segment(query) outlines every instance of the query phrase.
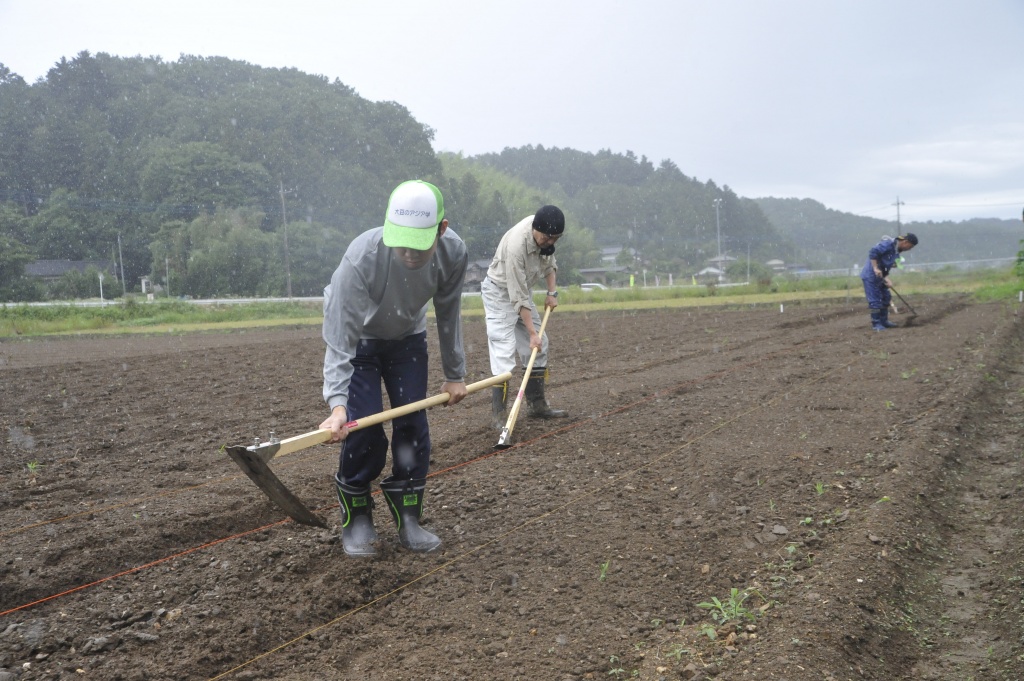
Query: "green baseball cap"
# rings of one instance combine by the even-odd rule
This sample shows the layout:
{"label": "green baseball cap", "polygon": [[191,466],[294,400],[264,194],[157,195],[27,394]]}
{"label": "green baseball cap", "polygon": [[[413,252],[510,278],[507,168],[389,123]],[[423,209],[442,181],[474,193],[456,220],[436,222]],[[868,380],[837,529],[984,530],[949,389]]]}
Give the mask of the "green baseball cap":
{"label": "green baseball cap", "polygon": [[421,180],[405,181],[393,191],[390,197],[384,224],[383,237],[384,244],[389,247],[407,248],[424,251],[430,249],[434,243],[438,226],[444,218],[443,198],[437,187]]}

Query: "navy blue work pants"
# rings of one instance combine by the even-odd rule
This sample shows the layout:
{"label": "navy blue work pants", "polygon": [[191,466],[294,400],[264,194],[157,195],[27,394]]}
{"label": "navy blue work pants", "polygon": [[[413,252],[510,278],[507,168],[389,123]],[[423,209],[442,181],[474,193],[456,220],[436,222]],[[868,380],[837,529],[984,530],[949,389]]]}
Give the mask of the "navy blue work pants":
{"label": "navy blue work pants", "polygon": [[[426,336],[424,332],[395,340],[361,339],[352,362],[354,370],[349,389],[347,414],[350,421],[369,416],[383,411],[382,381],[388,395],[392,409],[426,398],[428,363]],[[357,487],[366,487],[381,474],[385,466],[389,441],[382,423],[350,433],[342,444],[339,465],[339,476],[344,483]],[[431,446],[426,412],[422,410],[392,420],[392,477],[396,480],[424,479],[428,471]]]}
{"label": "navy blue work pants", "polygon": [[891,290],[884,284],[884,278],[873,277],[862,279],[869,308],[886,310],[889,306],[892,298]]}

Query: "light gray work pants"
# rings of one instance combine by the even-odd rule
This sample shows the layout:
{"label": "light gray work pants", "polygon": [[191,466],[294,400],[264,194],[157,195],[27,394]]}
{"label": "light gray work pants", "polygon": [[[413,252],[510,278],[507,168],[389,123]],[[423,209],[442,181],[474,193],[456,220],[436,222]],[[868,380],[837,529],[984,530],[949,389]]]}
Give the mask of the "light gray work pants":
{"label": "light gray work pants", "polygon": [[[519,315],[513,307],[507,289],[494,284],[489,278],[485,278],[481,284],[481,297],[484,305],[490,363],[492,375],[497,375],[511,371],[516,367],[516,357],[517,351],[523,368],[528,364],[531,353],[529,334]],[[542,337],[542,346],[538,353],[533,367],[547,367],[548,353],[548,338],[546,332]],[[532,317],[535,330],[539,331],[541,324],[540,314],[534,306]]]}

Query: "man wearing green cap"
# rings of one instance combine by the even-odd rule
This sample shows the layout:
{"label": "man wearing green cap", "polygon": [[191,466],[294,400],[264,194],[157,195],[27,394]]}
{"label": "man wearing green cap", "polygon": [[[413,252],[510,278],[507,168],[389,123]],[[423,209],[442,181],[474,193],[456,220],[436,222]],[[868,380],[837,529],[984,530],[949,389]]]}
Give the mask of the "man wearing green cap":
{"label": "man wearing green cap", "polygon": [[[378,537],[373,524],[370,485],[384,470],[389,442],[382,424],[348,433],[345,423],[383,411],[382,381],[392,409],[427,397],[426,313],[428,301],[434,303],[444,379],[440,392],[449,392],[451,405],[467,396],[461,322],[461,293],[469,256],[464,242],[447,226],[441,193],[434,185],[418,180],[401,183],[390,196],[384,226],[366,231],[351,242],[324,295],[323,337],[326,343],[323,395],[332,413],[319,427],[332,430],[332,442],[343,441],[336,480],[342,519],[342,544],[347,555],[373,556]],[[398,529],[402,546],[419,553],[439,549],[442,540],[419,525],[431,447],[426,412],[422,410],[392,420],[392,473],[379,484]]]}

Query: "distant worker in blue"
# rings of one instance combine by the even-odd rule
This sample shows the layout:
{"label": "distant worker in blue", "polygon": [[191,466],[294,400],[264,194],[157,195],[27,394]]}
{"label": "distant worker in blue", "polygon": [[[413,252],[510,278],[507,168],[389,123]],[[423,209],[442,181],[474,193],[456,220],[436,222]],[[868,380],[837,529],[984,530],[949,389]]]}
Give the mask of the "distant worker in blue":
{"label": "distant worker in blue", "polygon": [[895,238],[885,237],[869,251],[867,262],[862,270],[861,275],[869,308],[871,313],[872,327],[876,332],[898,326],[888,318],[892,298],[890,290],[892,283],[888,277],[890,270],[898,266],[900,254],[913,248],[918,244],[918,238],[914,233],[909,233]]}

